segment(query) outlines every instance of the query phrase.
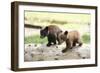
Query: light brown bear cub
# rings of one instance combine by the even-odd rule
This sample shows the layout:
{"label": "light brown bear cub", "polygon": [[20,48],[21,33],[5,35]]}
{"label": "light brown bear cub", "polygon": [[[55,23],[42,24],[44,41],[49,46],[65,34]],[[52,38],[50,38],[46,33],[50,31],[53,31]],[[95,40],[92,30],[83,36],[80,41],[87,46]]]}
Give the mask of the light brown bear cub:
{"label": "light brown bear cub", "polygon": [[75,44],[79,44],[80,47],[82,44],[81,40],[80,39],[80,35],[78,31],[68,31],[70,32],[66,31],[63,33],[59,34],[59,39],[61,44],[64,40],[66,43],[66,48],[63,50],[62,51],[63,53],[67,51],[67,49],[71,49],[75,46],[77,45]]}

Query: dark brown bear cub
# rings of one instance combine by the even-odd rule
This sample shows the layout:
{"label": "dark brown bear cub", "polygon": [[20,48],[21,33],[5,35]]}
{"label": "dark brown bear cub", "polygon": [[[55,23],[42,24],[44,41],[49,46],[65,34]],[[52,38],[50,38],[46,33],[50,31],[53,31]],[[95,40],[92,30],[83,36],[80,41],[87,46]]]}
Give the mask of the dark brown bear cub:
{"label": "dark brown bear cub", "polygon": [[40,30],[40,38],[42,38],[47,37],[48,39],[48,41],[47,46],[51,46],[53,43],[55,46],[57,40],[59,45],[60,43],[58,37],[58,36],[62,31],[58,26],[54,25],[50,25],[48,26],[47,26],[43,29]]}
{"label": "dark brown bear cub", "polygon": [[78,31],[69,31],[71,32],[65,31],[64,33],[60,34],[59,35],[60,38],[58,39],[62,41],[60,42],[65,41],[66,43],[66,48],[63,50],[62,51],[63,53],[67,51],[67,49],[71,49],[75,46],[77,45],[75,44],[79,44],[80,47],[82,44],[81,40],[80,39],[80,35]]}

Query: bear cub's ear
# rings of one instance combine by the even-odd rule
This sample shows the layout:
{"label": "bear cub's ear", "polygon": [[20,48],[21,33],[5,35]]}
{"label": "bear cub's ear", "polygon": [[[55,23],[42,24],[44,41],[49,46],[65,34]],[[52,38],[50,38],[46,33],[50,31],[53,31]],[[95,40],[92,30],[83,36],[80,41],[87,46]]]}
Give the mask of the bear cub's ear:
{"label": "bear cub's ear", "polygon": [[65,30],[64,35],[67,35],[68,33],[68,31],[66,31]]}
{"label": "bear cub's ear", "polygon": [[45,27],[46,30],[48,30],[48,27]]}

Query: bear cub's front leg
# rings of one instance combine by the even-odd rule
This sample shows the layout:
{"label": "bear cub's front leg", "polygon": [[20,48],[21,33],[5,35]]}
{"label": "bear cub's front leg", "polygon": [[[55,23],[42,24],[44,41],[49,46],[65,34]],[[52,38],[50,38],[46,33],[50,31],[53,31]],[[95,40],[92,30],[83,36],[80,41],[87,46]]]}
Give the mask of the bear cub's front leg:
{"label": "bear cub's front leg", "polygon": [[48,37],[48,44],[47,45],[48,47],[52,45],[52,44],[56,45],[56,37],[53,35],[49,34]]}

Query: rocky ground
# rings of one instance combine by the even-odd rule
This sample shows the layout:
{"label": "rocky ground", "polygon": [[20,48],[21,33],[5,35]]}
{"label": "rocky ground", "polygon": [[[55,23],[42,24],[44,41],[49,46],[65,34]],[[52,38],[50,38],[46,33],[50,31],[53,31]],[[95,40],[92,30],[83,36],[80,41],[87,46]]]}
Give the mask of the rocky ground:
{"label": "rocky ground", "polygon": [[30,62],[28,61],[44,61],[55,60],[59,60],[74,59],[86,59],[90,58],[90,46],[86,44],[84,44],[80,47],[77,46],[72,49],[67,50],[65,53],[62,53],[62,51],[65,47],[65,43],[61,44],[63,45],[53,45],[49,47],[48,47],[44,44],[25,44],[25,48],[24,53],[25,51],[24,56],[24,61],[28,62],[26,61]]}

